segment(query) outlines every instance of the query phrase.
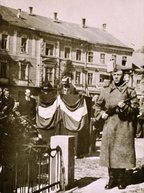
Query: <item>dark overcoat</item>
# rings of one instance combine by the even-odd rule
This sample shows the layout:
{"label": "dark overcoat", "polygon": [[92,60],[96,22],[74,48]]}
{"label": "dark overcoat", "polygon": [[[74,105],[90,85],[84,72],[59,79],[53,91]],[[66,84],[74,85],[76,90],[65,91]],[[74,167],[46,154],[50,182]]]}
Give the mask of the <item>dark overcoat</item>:
{"label": "dark overcoat", "polygon": [[24,96],[20,101],[19,104],[19,109],[18,110],[20,111],[21,115],[26,116],[30,119],[31,119],[31,120],[35,118],[36,114],[36,100],[33,98],[31,96],[29,101],[27,101]]}
{"label": "dark overcoat", "polygon": [[135,142],[134,144],[135,132],[134,123],[135,123],[138,112],[139,102],[138,104],[138,99],[136,93],[134,89],[129,87],[124,83],[124,84],[118,87],[116,87],[113,82],[110,86],[103,89],[98,99],[97,100],[95,107],[95,117],[98,118],[100,117],[102,111],[106,111],[110,109],[114,109],[121,100],[126,100],[131,98],[131,99],[128,104],[126,109],[120,116],[119,111],[115,111],[115,113],[111,114],[105,122],[104,124],[103,131],[101,148],[100,157],[100,165],[112,168],[127,168],[127,169],[135,167],[136,160],[135,153]]}

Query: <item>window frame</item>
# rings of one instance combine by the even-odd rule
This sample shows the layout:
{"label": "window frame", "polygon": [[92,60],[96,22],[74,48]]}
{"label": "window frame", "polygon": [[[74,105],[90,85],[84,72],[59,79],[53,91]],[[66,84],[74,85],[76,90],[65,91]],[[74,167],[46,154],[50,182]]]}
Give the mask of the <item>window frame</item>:
{"label": "window frame", "polygon": [[104,80],[109,80],[109,75],[104,74],[100,73],[99,77],[99,81],[100,83],[104,83]]}
{"label": "window frame", "polygon": [[[64,49],[64,58],[67,59],[71,59],[71,47],[67,46],[65,46]],[[66,53],[66,49],[69,49],[69,52]],[[68,57],[65,55],[68,54]]]}
{"label": "window frame", "polygon": [[88,51],[87,56],[87,62],[89,63],[93,63],[94,61],[94,52],[92,51]]}
{"label": "window frame", "polygon": [[87,77],[88,75],[87,80],[88,86],[92,86],[93,84],[93,79],[94,77],[92,72],[88,72],[88,73]]}
{"label": "window frame", "polygon": [[[20,47],[21,53],[28,53],[28,38],[26,37],[21,37],[21,45]],[[25,38],[26,41],[25,42],[22,42]],[[22,43],[24,43],[24,45],[22,45]]]}
{"label": "window frame", "polygon": [[80,85],[81,83],[81,72],[80,71],[76,71],[75,76],[75,84]]}
{"label": "window frame", "polygon": [[[55,54],[54,55],[55,49],[55,45],[51,43],[47,42],[45,44],[44,54],[47,56],[54,56]],[[53,46],[53,49],[50,48],[47,52],[49,53],[46,53],[46,50],[48,45]],[[51,53],[52,50],[52,55]]]}
{"label": "window frame", "polygon": [[[0,61],[0,78],[6,78],[7,80],[8,76],[9,66],[7,65],[9,65],[7,61]],[[3,69],[2,71],[2,63],[4,67],[5,64],[5,74],[4,72],[5,75],[3,77],[2,73]]]}
{"label": "window frame", "polygon": [[[21,61],[19,61],[19,70],[18,79],[22,81],[28,81],[29,79],[29,63],[27,62],[25,63]],[[24,70],[24,73],[23,72],[22,70]],[[22,75],[24,74],[24,76]]]}
{"label": "window frame", "polygon": [[115,54],[113,54],[111,58],[113,62],[114,66],[116,64],[117,60],[117,55]]}
{"label": "window frame", "polygon": [[125,66],[127,61],[127,56],[122,56],[122,66]]}
{"label": "window frame", "polygon": [[[76,57],[76,61],[82,61],[82,50],[81,49],[76,49],[76,56],[75,57]],[[79,51],[80,51],[80,52]],[[78,52],[79,52],[79,53]]]}
{"label": "window frame", "polygon": [[[4,50],[8,50],[9,41],[9,37],[8,34],[3,33],[2,35],[1,42],[1,49]],[[6,38],[3,38],[3,36],[6,36]],[[3,46],[4,44],[4,48]],[[5,42],[5,40],[6,40],[6,41]]]}
{"label": "window frame", "polygon": [[100,53],[100,63],[105,64],[105,58],[106,54],[104,53]]}

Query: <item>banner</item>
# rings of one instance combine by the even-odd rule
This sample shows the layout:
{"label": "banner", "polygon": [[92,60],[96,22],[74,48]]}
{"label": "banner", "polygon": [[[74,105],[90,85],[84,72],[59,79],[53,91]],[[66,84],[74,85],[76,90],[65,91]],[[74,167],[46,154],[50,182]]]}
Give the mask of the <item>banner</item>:
{"label": "banner", "polygon": [[43,104],[42,101],[38,104],[37,110],[36,121],[38,128],[46,129],[50,129],[55,126],[61,121],[62,121],[65,128],[71,131],[77,131],[81,130],[84,126],[84,125],[88,124],[88,113],[85,99],[81,96],[72,94],[68,95],[58,95],[53,103],[47,103],[47,105]]}
{"label": "banner", "polygon": [[[66,129],[73,131],[78,131],[82,129],[88,122],[88,113],[85,99],[83,98],[81,98],[73,103],[73,107],[72,105],[65,102],[69,97],[68,95],[65,95],[65,100],[61,99],[60,102],[61,118],[62,116],[63,123]],[[74,102],[74,99],[78,99],[77,98],[71,95]]]}
{"label": "banner", "polygon": [[36,123],[38,128],[45,129],[50,129],[56,126],[60,120],[59,107],[57,95],[58,94],[54,91],[49,92],[43,91],[42,91],[39,96],[37,108],[36,119]]}

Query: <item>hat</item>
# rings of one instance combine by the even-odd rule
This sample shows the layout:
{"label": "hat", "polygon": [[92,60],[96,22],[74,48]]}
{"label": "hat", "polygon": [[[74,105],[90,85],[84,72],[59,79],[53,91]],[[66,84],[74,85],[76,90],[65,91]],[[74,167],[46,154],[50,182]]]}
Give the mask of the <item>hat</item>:
{"label": "hat", "polygon": [[8,88],[4,88],[3,91],[6,92],[4,91],[9,91],[9,89]]}
{"label": "hat", "polygon": [[113,69],[113,72],[119,71],[123,70],[122,71],[124,70],[122,65],[116,64]]}

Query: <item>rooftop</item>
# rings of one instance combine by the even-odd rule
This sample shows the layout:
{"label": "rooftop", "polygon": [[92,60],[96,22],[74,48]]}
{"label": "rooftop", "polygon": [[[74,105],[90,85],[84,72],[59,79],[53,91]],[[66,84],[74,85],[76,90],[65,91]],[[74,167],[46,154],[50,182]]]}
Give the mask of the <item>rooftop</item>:
{"label": "rooftop", "polygon": [[64,36],[70,38],[78,39],[84,41],[86,41],[90,43],[106,45],[107,46],[114,46],[123,48],[127,49],[131,49],[132,52],[134,50],[132,49],[127,46],[110,34],[105,30],[97,28],[86,26],[84,27],[81,25],[76,24],[63,21],[56,19],[49,18],[42,16],[34,14],[31,14],[27,12],[19,10],[20,12],[19,11],[20,16],[18,18],[18,11],[17,9],[9,8],[11,7],[0,6],[0,19],[10,25],[12,25],[29,29],[37,31],[39,31],[60,36]]}

